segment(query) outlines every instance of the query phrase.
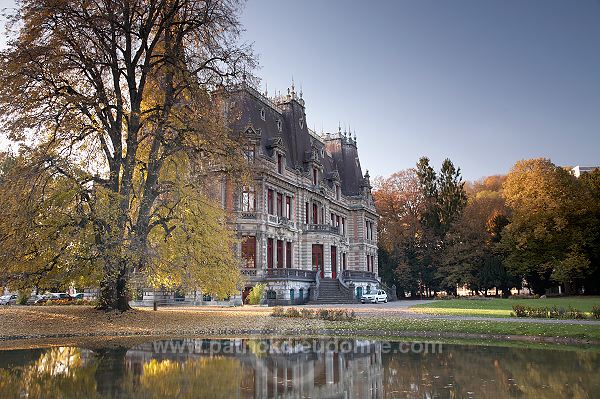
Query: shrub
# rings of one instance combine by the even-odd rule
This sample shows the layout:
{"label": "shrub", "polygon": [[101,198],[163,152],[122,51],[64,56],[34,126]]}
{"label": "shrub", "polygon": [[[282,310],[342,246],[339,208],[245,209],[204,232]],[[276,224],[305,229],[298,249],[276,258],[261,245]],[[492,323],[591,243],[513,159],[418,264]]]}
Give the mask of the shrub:
{"label": "shrub", "polygon": [[327,320],[329,317],[329,312],[331,312],[327,309],[319,309],[317,312],[318,318],[320,319]]}
{"label": "shrub", "polygon": [[575,308],[571,307],[569,307],[568,313],[567,313],[569,318],[576,319],[586,319],[586,317],[585,313]]}
{"label": "shrub", "polygon": [[527,307],[527,312],[529,317],[536,318],[548,318],[549,313],[549,309],[546,307]]}
{"label": "shrub", "polygon": [[265,284],[261,284],[259,283],[254,286],[251,290],[247,298],[247,303],[252,305],[256,305],[260,304],[265,292]]}
{"label": "shrub", "polygon": [[600,319],[600,306],[596,305],[595,304],[592,308],[592,318],[596,319]]}
{"label": "shrub", "polygon": [[526,307],[522,305],[513,305],[513,309],[514,313],[517,317],[527,317],[527,314]]}
{"label": "shrub", "polygon": [[356,315],[354,311],[349,312],[341,309],[319,309],[315,311],[308,309],[303,309],[299,310],[292,307],[285,309],[281,307],[274,307],[271,316],[276,317],[288,317],[297,318],[301,317],[310,319],[315,318],[330,321],[352,321],[356,319]]}
{"label": "shrub", "polygon": [[272,312],[271,316],[276,317],[284,317],[286,316],[285,311],[282,307],[274,307]]}
{"label": "shrub", "polygon": [[292,317],[294,318],[301,317],[301,314],[299,310],[295,308],[291,307],[287,309],[286,314],[287,317]]}
{"label": "shrub", "polygon": [[21,305],[26,305],[29,298],[29,295],[24,291],[19,291],[18,294],[16,304]]}
{"label": "shrub", "polygon": [[566,309],[559,307],[553,306],[550,310],[550,318],[563,318],[565,317],[567,313]]}

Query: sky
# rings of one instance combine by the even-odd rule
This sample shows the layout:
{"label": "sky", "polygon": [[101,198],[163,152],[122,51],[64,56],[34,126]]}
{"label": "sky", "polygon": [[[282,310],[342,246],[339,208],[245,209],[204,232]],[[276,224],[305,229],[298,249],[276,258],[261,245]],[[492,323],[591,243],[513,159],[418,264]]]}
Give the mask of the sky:
{"label": "sky", "polygon": [[[256,72],[271,94],[278,90],[285,93],[294,78],[297,90],[302,87],[306,104],[307,124],[318,131],[336,131],[339,124],[356,132],[362,167],[370,171],[371,176],[386,175],[414,166],[420,156],[428,156],[437,169],[445,158],[450,158],[468,180],[507,172],[517,160],[544,156],[559,165],[600,165],[600,0],[375,0],[371,1],[331,0],[249,0],[242,11],[243,41],[253,43],[261,67]],[[0,0],[0,8],[12,5],[10,0]]]}

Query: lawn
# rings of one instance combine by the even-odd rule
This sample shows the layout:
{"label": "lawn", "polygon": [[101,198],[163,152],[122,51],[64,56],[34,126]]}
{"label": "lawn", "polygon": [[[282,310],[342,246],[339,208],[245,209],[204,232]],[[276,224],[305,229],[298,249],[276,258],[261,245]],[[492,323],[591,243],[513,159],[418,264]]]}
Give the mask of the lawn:
{"label": "lawn", "polygon": [[545,337],[558,337],[590,339],[600,341],[600,326],[596,325],[566,324],[568,323],[554,324],[527,322],[503,322],[472,320],[441,320],[437,319],[379,318],[372,319],[360,319],[354,322],[338,322],[337,327],[341,330],[347,329],[356,331],[367,330],[383,332],[416,332],[447,333],[461,333],[495,335],[515,335]]}
{"label": "lawn", "polygon": [[505,299],[495,298],[483,300],[467,299],[438,300],[423,304],[414,306],[410,308],[414,312],[441,315],[487,316],[488,317],[510,317],[513,305],[521,305],[533,307],[550,307],[555,306],[567,309],[572,307],[587,313],[591,312],[593,304],[600,306],[600,297],[595,296],[593,297],[562,297],[538,299]]}

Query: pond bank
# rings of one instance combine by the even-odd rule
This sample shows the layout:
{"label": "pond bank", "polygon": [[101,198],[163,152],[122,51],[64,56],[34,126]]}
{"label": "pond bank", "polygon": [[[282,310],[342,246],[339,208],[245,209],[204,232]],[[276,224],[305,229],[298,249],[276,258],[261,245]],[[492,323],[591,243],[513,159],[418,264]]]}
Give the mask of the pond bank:
{"label": "pond bank", "polygon": [[391,314],[384,312],[379,315],[376,311],[358,312],[356,320],[349,322],[338,322],[299,318],[275,318],[270,316],[271,308],[250,307],[238,308],[162,308],[155,312],[149,309],[136,309],[123,313],[98,311],[90,307],[80,306],[50,306],[28,307],[14,306],[0,309],[0,347],[7,348],[18,342],[54,339],[71,340],[106,337],[240,336],[261,335],[324,335],[367,336],[385,338],[413,338],[437,340],[446,339],[490,340],[549,343],[571,345],[600,345],[600,326],[580,323],[553,325],[541,323],[522,322],[500,323],[487,320],[453,319],[413,317],[408,314]]}

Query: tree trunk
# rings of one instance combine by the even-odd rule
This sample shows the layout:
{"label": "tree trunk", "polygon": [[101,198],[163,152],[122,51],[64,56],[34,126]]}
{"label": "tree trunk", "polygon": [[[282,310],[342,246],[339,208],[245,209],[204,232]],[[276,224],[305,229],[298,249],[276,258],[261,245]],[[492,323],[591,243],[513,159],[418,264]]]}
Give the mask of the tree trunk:
{"label": "tree trunk", "polygon": [[107,265],[105,268],[105,273],[100,285],[100,289],[97,308],[105,311],[114,310],[118,310],[123,312],[132,309],[129,305],[129,298],[127,286],[129,274],[123,260],[114,265]]}

